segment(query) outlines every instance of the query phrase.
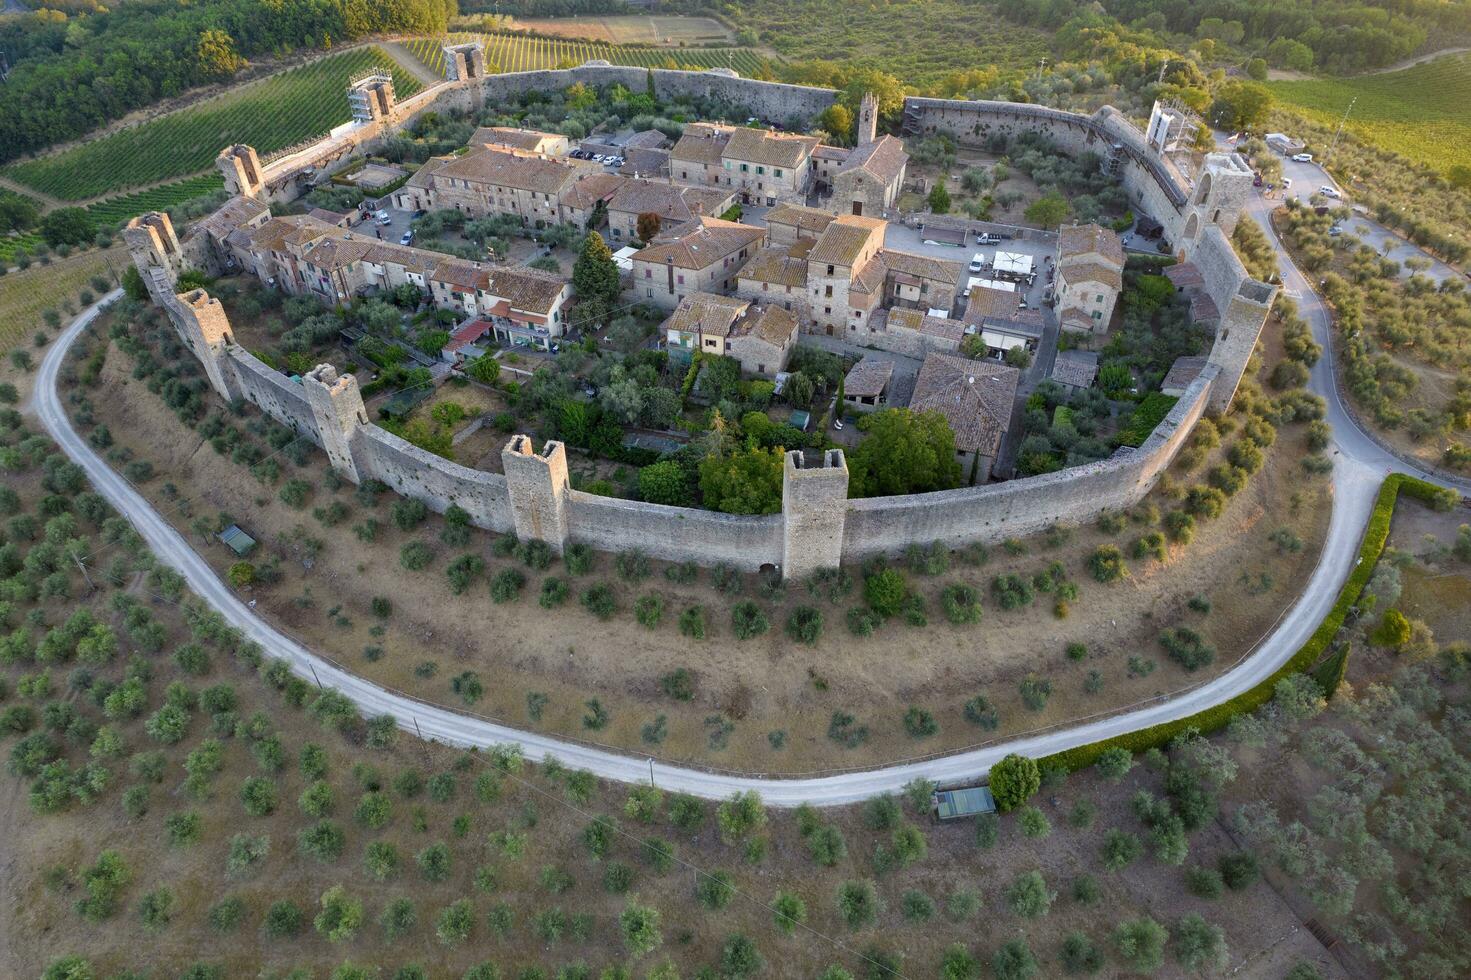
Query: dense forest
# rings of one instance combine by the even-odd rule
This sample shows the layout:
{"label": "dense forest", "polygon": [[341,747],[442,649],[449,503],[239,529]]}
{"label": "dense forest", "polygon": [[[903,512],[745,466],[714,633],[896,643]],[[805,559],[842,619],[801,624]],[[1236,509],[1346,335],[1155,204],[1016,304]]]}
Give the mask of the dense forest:
{"label": "dense forest", "polygon": [[454,0],[247,0],[135,0],[110,10],[71,4],[72,13],[44,8],[32,14],[0,18],[0,48],[13,69],[3,85],[4,114],[0,114],[0,162],[76,137],[136,110],[194,87],[234,77],[249,58],[284,54],[300,48],[327,48],[379,32],[441,33],[456,10]]}

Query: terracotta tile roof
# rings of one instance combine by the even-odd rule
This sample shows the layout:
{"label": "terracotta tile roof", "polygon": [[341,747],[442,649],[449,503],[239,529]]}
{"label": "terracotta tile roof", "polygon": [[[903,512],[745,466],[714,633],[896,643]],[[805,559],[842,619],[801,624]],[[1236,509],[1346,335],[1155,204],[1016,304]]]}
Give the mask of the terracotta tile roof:
{"label": "terracotta tile roof", "polygon": [[972,360],[954,355],[930,353],[925,359],[918,374],[909,407],[913,411],[938,411],[945,417],[955,435],[956,450],[994,457],[1011,418],[1020,371],[1015,368],[987,360]]}
{"label": "terracotta tile roof", "polygon": [[965,323],[976,324],[989,317],[1005,317],[1017,311],[1018,293],[981,286],[975,286],[970,290],[967,308],[963,318]]}
{"label": "terracotta tile roof", "polygon": [[1095,253],[1104,260],[1121,268],[1125,260],[1123,245],[1118,234],[1097,224],[1090,223],[1063,227],[1059,231],[1058,245],[1059,265],[1065,264],[1072,258]]}
{"label": "terracotta tile roof", "polygon": [[1220,316],[1219,308],[1207,292],[1201,291],[1191,299],[1190,315],[1193,322],[1211,322],[1219,320]]}
{"label": "terracotta tile roof", "polygon": [[404,188],[431,189],[434,185],[433,177],[446,165],[458,158],[451,156],[443,156],[439,157],[432,157],[420,166],[409,178],[404,184]]}
{"label": "terracotta tile roof", "polygon": [[1179,263],[1166,267],[1163,271],[1163,275],[1178,289],[1201,286],[1205,283],[1199,268],[1189,261]]}
{"label": "terracotta tile roof", "polygon": [[837,217],[832,213],[821,209],[794,204],[782,203],[769,210],[765,217],[766,224],[770,226],[776,224],[795,227],[799,234],[806,233],[814,238],[822,233]]}
{"label": "terracotta tile roof", "polygon": [[659,149],[667,146],[669,142],[666,136],[660,130],[650,129],[637,132],[623,144],[625,150],[640,149]]}
{"label": "terracotta tile roof", "polygon": [[797,288],[805,287],[807,281],[808,255],[814,243],[812,239],[803,238],[787,247],[768,247],[757,252],[738,274],[738,278]]}
{"label": "terracotta tile roof", "polygon": [[854,271],[849,281],[849,290],[851,294],[862,294],[874,296],[881,295],[887,271],[881,259],[875,256],[858,269]]}
{"label": "terracotta tile roof", "polygon": [[557,194],[575,178],[579,169],[561,161],[520,153],[499,147],[488,147],[468,153],[445,164],[437,171],[436,179],[452,178],[545,194]]}
{"label": "terracotta tile roof", "polygon": [[269,207],[263,202],[253,198],[237,196],[228,201],[221,207],[197,223],[196,228],[217,239],[225,239],[235,230],[252,222],[269,213]]}
{"label": "terracotta tile roof", "polygon": [[565,206],[578,209],[592,209],[599,200],[609,201],[623,185],[629,182],[626,178],[614,174],[604,173],[590,173],[581,177],[565,188],[560,195],[559,203]]}
{"label": "terracotta tile roof", "polygon": [[812,153],[813,158],[831,160],[841,162],[846,160],[850,157],[852,152],[850,149],[823,144],[819,144]]}
{"label": "terracotta tile roof", "polygon": [[798,323],[793,314],[781,307],[751,305],[731,327],[729,336],[736,337],[744,336],[759,340],[777,347],[784,347],[790,344],[798,332]]}
{"label": "terracotta tile roof", "polygon": [[871,174],[885,184],[891,183],[899,178],[906,168],[909,157],[901,141],[885,134],[873,142],[853,149],[839,169],[839,173],[860,169]]}
{"label": "terracotta tile roof", "polygon": [[252,248],[260,250],[279,251],[288,251],[289,247],[306,245],[337,230],[335,227],[303,215],[294,215],[273,218],[258,227],[245,232],[246,240]]}
{"label": "terracotta tile roof", "polygon": [[609,211],[638,214],[657,213],[666,225],[682,223],[701,215],[715,216],[726,208],[733,195],[733,191],[647,180],[626,180],[609,202]]}
{"label": "terracotta tile roof", "polygon": [[1059,312],[1059,321],[1062,326],[1080,330],[1092,331],[1094,327],[1094,321],[1088,312],[1079,307],[1074,306],[1065,308]]}
{"label": "terracotta tile roof", "polygon": [[478,340],[492,329],[492,324],[484,320],[474,320],[453,332],[444,349],[452,353],[462,349]]}
{"label": "terracotta tile roof", "polygon": [[893,361],[870,356],[866,356],[851,368],[845,377],[843,387],[845,397],[875,397],[881,394],[890,381],[893,370]]}
{"label": "terracotta tile roof", "polygon": [[1058,352],[1050,377],[1054,380],[1062,384],[1080,388],[1087,388],[1091,385],[1098,372],[1099,356],[1097,352],[1071,350]]}
{"label": "terracotta tile roof", "polygon": [[670,151],[666,149],[634,147],[627,150],[624,155],[625,162],[619,169],[618,173],[624,176],[662,177],[669,174]]}
{"label": "terracotta tile roof", "polygon": [[693,124],[686,127],[683,134],[670,151],[670,159],[703,165],[720,165],[721,156],[729,136],[729,130],[702,124]]}
{"label": "terracotta tile roof", "polygon": [[371,251],[371,243],[360,240],[347,240],[343,238],[327,238],[318,242],[306,251],[302,256],[303,261],[325,271],[334,271],[338,269],[347,268],[360,261]]}
{"label": "terracotta tile roof", "polygon": [[722,158],[776,167],[796,168],[808,158],[820,141],[815,137],[778,133],[772,131],[738,126],[731,132],[722,154]]}
{"label": "terracotta tile roof", "polygon": [[748,301],[711,293],[697,292],[682,299],[661,328],[691,333],[702,333],[724,337],[728,335],[732,325],[750,305]]}
{"label": "terracotta tile roof", "polygon": [[1119,290],[1122,286],[1122,275],[1118,269],[1095,262],[1075,262],[1059,268],[1059,275],[1069,284],[1076,284],[1088,282],[1098,282],[1114,290]]}
{"label": "terracotta tile roof", "polygon": [[881,249],[878,254],[887,269],[893,272],[903,273],[953,286],[960,282],[964,269],[963,264],[956,262],[950,262],[921,255],[888,249]]}
{"label": "terracotta tile roof", "polygon": [[568,284],[567,280],[556,274],[523,267],[494,266],[482,271],[482,289],[489,295],[505,299],[513,310],[527,312],[548,317]]}
{"label": "terracotta tile roof", "polygon": [[1160,386],[1162,391],[1166,389],[1173,389],[1182,390],[1195,380],[1205,368],[1208,362],[1208,358],[1204,356],[1185,356],[1176,359],[1162,381]]}
{"label": "terracotta tile roof", "polygon": [[895,307],[876,314],[871,324],[877,329],[888,330],[906,330],[916,332],[922,335],[958,342],[962,339],[965,333],[965,323],[945,317],[932,316],[922,310],[903,307]]}
{"label": "terracotta tile roof", "polygon": [[656,237],[654,242],[634,255],[633,260],[663,264],[668,263],[684,269],[703,269],[730,255],[759,244],[764,237],[765,230],[705,216],[701,216]]}
{"label": "terracotta tile roof", "polygon": [[518,128],[493,126],[476,128],[470,140],[470,144],[490,144],[501,145],[525,151],[539,151],[547,140],[555,143],[568,138],[559,134]]}
{"label": "terracotta tile roof", "polygon": [[442,282],[469,291],[477,289],[482,281],[483,274],[478,264],[456,258],[444,256],[436,263],[430,277],[432,281]]}
{"label": "terracotta tile roof", "polygon": [[858,216],[847,215],[836,218],[830,222],[819,237],[809,258],[813,262],[851,267],[876,234],[881,242],[886,222],[879,219]]}

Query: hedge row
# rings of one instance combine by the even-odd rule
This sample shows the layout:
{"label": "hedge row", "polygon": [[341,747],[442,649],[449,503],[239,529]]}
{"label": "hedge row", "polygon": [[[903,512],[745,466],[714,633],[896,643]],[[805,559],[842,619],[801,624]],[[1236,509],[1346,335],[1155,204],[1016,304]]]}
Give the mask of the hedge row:
{"label": "hedge row", "polygon": [[[1388,475],[1381,487],[1363,539],[1358,560],[1332,609],[1306,643],[1277,671],[1258,685],[1232,699],[1193,715],[1054,754],[1038,760],[1040,766],[1075,771],[1091,766],[1103,751],[1120,746],[1136,753],[1167,744],[1184,730],[1194,728],[1204,735],[1222,728],[1237,714],[1253,711],[1271,699],[1277,682],[1291,674],[1307,671],[1324,655],[1371,576],[1388,537],[1397,497],[1401,491],[1427,502],[1433,501],[1443,492],[1433,484],[1399,473]],[[1346,666],[1346,656],[1333,672],[1335,687]]]}

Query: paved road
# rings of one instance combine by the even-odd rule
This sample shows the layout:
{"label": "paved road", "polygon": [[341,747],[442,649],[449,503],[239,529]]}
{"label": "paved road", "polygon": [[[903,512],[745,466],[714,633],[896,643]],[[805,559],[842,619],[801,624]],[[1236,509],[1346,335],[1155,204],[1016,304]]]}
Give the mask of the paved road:
{"label": "paved road", "polygon": [[[270,655],[286,660],[295,672],[343,692],[368,716],[391,714],[404,729],[456,746],[520,745],[532,760],[552,755],[568,766],[588,769],[601,777],[631,783],[653,778],[661,787],[715,799],[746,789],[758,790],[769,805],[842,805],[896,790],[920,775],[944,783],[973,782],[1010,751],[1039,757],[1185,716],[1227,700],[1266,679],[1302,645],[1327,613],[1353,564],[1380,481],[1389,470],[1405,468],[1355,427],[1333,391],[1331,357],[1322,358],[1312,374],[1312,388],[1327,397],[1336,439],[1333,508],[1323,554],[1301,597],[1284,615],[1275,630],[1232,670],[1198,687],[1109,717],[1088,719],[934,759],[860,771],[837,771],[786,778],[760,777],[654,763],[642,757],[514,729],[387,690],[325,661],[251,612],[183,538],[71,428],[56,383],[68,349],[103,306],[121,294],[115,290],[73,321],[48,351],[38,374],[31,409],[65,452],[86,471],[95,488],[130,519],[159,559],[182,572],[191,589]],[[1303,279],[1283,258],[1287,288],[1301,290],[1300,304],[1326,349],[1327,316]]]}

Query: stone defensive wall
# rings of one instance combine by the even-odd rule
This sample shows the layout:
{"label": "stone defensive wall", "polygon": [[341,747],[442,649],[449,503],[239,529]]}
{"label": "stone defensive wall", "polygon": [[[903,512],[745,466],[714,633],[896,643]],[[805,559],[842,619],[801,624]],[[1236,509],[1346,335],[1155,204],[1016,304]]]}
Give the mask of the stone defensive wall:
{"label": "stone defensive wall", "polygon": [[[1181,253],[1201,268],[1207,294],[1221,315],[1208,365],[1142,446],[1090,464],[1009,482],[925,494],[849,500],[847,466],[841,450],[786,454],[781,513],[746,517],[599,496],[571,489],[565,447],[553,440],[538,450],[527,435],[512,435],[502,453],[502,475],[468,468],[421,449],[369,422],[355,378],[322,364],[297,382],[271,369],[235,343],[224,309],[201,289],[176,295],[174,285],[194,243],[177,241],[165,214],[135,218],[125,236],[153,300],[162,307],[221,398],[246,401],[324,449],[334,470],[356,484],[372,478],[441,512],[458,504],[479,528],[546,541],[558,550],[574,540],[607,552],[636,548],[660,559],[731,565],[748,571],[773,566],[789,577],[938,540],[952,546],[1024,536],[1054,525],[1080,524],[1139,502],[1173,460],[1203,412],[1227,409],[1275,296],[1275,287],[1250,279],[1228,240],[1250,182],[1250,170],[1226,155],[1209,156],[1197,186],[1148,148],[1139,129],[1110,107],[1088,116],[1030,105],[910,98],[905,101],[905,129],[914,136],[943,130],[979,144],[993,134],[1043,133],[1070,153],[1098,152],[1143,210],[1162,222]],[[472,109],[519,92],[561,90],[575,83],[643,90],[652,82],[656,96],[717,98],[767,121],[810,121],[838,97],[833,90],[743,79],[728,70],[680,71],[619,67],[593,61],[576,68],[470,77],[434,85],[375,120],[341,127],[319,142],[263,164],[262,198],[285,201],[301,192],[300,172],[372,146],[425,110]]]}

